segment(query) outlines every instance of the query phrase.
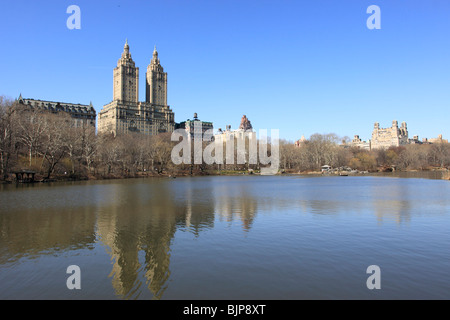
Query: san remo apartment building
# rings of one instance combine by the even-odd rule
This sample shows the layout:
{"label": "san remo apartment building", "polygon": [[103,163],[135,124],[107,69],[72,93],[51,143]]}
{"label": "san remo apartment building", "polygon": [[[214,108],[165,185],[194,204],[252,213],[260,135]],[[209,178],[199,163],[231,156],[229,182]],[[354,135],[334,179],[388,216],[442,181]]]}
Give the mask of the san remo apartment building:
{"label": "san remo apartment building", "polygon": [[119,135],[134,132],[150,135],[154,135],[164,132],[171,132],[175,129],[174,117],[174,113],[167,104],[167,75],[160,63],[157,50],[154,49],[151,61],[147,68],[146,77],[146,102],[139,102],[139,68],[135,66],[135,62],[132,59],[129,48],[128,41],[126,41],[122,55],[118,62],[113,74],[113,101],[103,107],[98,116],[98,133],[110,133],[114,135]]}

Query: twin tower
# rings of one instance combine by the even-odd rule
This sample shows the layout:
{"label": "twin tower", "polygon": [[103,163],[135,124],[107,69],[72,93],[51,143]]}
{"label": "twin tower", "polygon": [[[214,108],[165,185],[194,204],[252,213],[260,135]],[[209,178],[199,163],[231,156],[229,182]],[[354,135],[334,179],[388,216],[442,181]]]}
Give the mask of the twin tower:
{"label": "twin tower", "polygon": [[[126,41],[122,55],[118,61],[117,66],[114,70],[114,87],[113,100],[117,100],[133,102],[139,102],[139,68],[135,66],[135,62],[132,60],[129,48],[128,41]],[[146,102],[163,106],[167,105],[167,74],[161,65],[158,57],[158,53],[155,47],[151,61],[147,68],[146,79]]]}
{"label": "twin tower", "polygon": [[156,48],[154,49],[151,61],[147,68],[146,77],[146,95],[145,102],[139,102],[139,69],[135,64],[131,56],[128,41],[126,41],[122,54],[113,73],[113,101],[103,107],[101,111],[98,115],[98,129],[99,133],[125,134],[136,132],[150,135],[154,135],[164,132],[172,132],[174,129],[174,114],[167,103],[167,74],[161,65]]}

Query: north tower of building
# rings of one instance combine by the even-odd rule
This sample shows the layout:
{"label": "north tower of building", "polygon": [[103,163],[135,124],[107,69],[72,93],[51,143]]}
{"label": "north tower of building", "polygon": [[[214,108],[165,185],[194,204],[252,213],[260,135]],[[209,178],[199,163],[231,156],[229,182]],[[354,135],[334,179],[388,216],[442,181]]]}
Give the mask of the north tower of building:
{"label": "north tower of building", "polygon": [[147,68],[146,79],[146,102],[151,103],[156,105],[167,106],[167,74],[161,65],[158,57],[158,53],[155,47],[151,61]]}

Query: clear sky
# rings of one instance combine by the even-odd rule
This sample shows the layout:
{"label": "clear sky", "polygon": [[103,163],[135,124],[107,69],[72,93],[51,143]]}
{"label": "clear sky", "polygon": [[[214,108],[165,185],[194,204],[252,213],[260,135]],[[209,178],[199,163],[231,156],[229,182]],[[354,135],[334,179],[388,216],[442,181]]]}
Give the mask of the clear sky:
{"label": "clear sky", "polygon": [[[393,120],[407,123],[410,136],[434,138],[439,134],[450,139],[450,0],[307,0],[163,0],[157,1],[117,0],[101,1],[69,0],[46,1],[0,0],[0,94],[16,99],[20,93],[26,98],[88,104],[91,100],[98,113],[113,98],[113,69],[121,55],[127,37],[132,58],[140,69],[140,100],[145,101],[145,73],[156,44],[161,63],[168,74],[168,102],[175,113],[175,121],[180,122],[192,117],[196,111],[200,119],[213,122],[215,128],[238,127],[242,116],[246,114],[255,129],[280,129],[280,137],[291,141],[317,133],[332,133],[352,137],[357,133],[364,140],[370,139],[374,122],[379,122],[381,127],[390,127]],[[74,4],[81,8],[81,30],[69,30],[65,24],[68,18],[67,7]],[[381,9],[381,29],[369,30],[365,23],[371,15],[365,11],[373,3]]]}

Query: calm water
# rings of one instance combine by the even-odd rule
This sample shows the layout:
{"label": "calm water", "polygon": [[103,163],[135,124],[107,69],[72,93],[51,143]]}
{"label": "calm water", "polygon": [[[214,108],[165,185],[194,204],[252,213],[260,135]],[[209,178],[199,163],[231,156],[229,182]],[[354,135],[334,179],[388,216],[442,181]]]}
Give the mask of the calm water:
{"label": "calm water", "polygon": [[[0,186],[0,299],[450,299],[450,181],[428,179],[380,177],[231,176],[164,179],[97,181],[69,183]],[[81,290],[69,290],[66,285],[68,265],[78,265],[81,270]],[[377,264],[381,270],[381,289],[368,290],[366,268]]]}

